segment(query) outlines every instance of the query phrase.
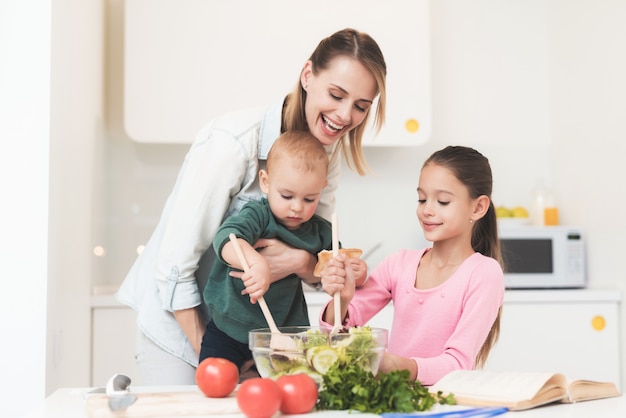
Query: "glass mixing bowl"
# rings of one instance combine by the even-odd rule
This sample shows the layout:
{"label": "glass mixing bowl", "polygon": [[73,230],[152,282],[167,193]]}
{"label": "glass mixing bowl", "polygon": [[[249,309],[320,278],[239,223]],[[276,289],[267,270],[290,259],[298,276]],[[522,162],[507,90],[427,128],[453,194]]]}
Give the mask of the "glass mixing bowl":
{"label": "glass mixing bowl", "polygon": [[272,334],[269,328],[253,330],[249,332],[249,345],[259,374],[263,377],[276,378],[284,374],[308,373],[320,384],[323,376],[334,363],[341,362],[361,365],[365,369],[376,375],[383,355],[387,347],[388,333],[386,329],[370,327],[353,327],[345,329],[338,333],[331,333],[331,329],[308,326],[279,328],[282,334]]}

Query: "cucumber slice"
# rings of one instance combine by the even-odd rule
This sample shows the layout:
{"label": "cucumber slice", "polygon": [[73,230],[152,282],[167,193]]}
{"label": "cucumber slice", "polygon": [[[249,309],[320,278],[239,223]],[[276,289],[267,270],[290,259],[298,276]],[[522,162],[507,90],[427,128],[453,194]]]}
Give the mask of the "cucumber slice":
{"label": "cucumber slice", "polygon": [[336,352],[331,348],[323,348],[319,350],[316,350],[311,359],[311,364],[315,371],[321,374],[325,374],[332,365],[338,360],[338,356]]}

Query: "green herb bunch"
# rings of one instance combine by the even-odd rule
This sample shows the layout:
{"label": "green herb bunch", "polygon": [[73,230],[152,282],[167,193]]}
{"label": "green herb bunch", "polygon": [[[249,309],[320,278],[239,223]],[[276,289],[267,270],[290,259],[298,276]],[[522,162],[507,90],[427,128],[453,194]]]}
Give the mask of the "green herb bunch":
{"label": "green herb bunch", "polygon": [[346,410],[372,413],[428,411],[436,404],[455,404],[454,395],[443,396],[441,392],[435,394],[431,393],[418,381],[411,380],[408,370],[398,370],[374,375],[357,364],[348,364],[341,362],[336,362],[323,377],[323,383],[316,408],[318,410]]}

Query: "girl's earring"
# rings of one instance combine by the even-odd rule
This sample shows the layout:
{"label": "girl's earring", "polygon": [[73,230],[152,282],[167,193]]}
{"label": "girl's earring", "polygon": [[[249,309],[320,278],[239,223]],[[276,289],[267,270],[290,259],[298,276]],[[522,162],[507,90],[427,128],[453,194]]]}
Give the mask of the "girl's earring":
{"label": "girl's earring", "polygon": [[475,222],[471,219],[468,221],[471,223]]}

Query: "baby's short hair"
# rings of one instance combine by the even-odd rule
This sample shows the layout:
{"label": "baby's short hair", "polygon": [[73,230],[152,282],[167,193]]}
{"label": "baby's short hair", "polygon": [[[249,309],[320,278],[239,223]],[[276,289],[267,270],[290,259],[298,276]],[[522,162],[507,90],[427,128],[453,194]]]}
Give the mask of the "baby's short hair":
{"label": "baby's short hair", "polygon": [[272,146],[269,152],[266,165],[267,172],[270,173],[272,165],[284,158],[292,160],[302,171],[309,172],[322,169],[325,176],[328,174],[329,159],[326,150],[319,140],[310,133],[303,131],[287,131],[279,136]]}

